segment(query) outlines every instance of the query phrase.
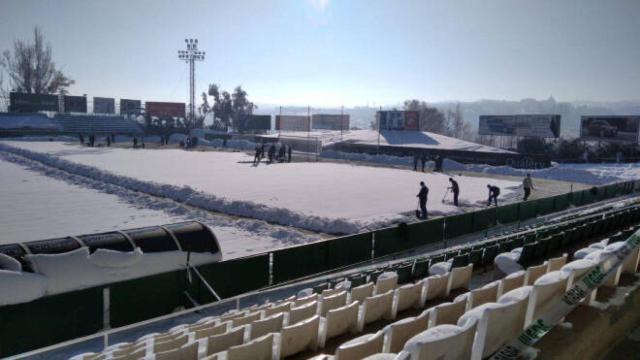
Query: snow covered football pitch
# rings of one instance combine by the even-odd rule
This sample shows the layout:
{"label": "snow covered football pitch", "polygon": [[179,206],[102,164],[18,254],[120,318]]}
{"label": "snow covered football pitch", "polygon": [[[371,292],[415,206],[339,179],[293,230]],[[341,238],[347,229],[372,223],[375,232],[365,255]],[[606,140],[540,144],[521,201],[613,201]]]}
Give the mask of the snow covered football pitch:
{"label": "snow covered football pitch", "polygon": [[1,148],[62,170],[149,194],[168,198],[201,208],[227,214],[242,216],[324,233],[351,233],[386,225],[412,215],[417,206],[417,194],[421,180],[430,188],[428,210],[434,215],[442,215],[485,206],[488,184],[494,184],[502,188],[501,198],[516,197],[518,182],[480,177],[455,176],[461,187],[460,201],[463,208],[453,207],[450,195],[443,204],[449,176],[444,174],[414,172],[409,170],[331,163],[301,162],[253,166],[251,155],[241,152],[191,151],[178,149],[156,150],[112,148],[89,148],[61,142],[7,142]]}

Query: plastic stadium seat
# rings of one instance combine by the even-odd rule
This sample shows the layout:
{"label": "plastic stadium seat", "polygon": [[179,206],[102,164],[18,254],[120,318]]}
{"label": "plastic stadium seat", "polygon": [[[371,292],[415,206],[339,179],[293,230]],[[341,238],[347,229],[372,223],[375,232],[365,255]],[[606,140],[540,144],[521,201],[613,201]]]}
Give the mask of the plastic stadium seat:
{"label": "plastic stadium seat", "polygon": [[382,331],[380,331],[374,334],[366,334],[341,344],[336,350],[335,355],[335,360],[360,360],[370,355],[382,352],[384,339],[384,335]]}
{"label": "plastic stadium seat", "polygon": [[472,290],[467,293],[460,295],[461,298],[466,298],[467,302],[467,310],[469,310],[484,304],[497,301],[499,289],[500,281],[494,281],[483,286],[483,287]]}
{"label": "plastic stadium seat", "polygon": [[298,307],[293,307],[289,313],[289,320],[287,324],[292,325],[312,317],[317,313],[318,304],[317,301],[314,301]]}
{"label": "plastic stadium seat", "polygon": [[445,257],[444,255],[441,255],[431,258],[431,264],[435,264],[440,262],[444,262],[445,261]]}
{"label": "plastic stadium seat", "polygon": [[211,355],[224,350],[228,349],[229,347],[242,344],[244,342],[245,334],[245,328],[240,326],[239,328],[233,329],[223,334],[211,336],[207,338],[207,347],[206,354]]}
{"label": "plastic stadium seat", "polygon": [[[596,263],[590,260],[576,260],[564,265],[560,270],[568,275],[567,284],[567,288],[570,288],[574,282],[578,280],[588,272],[592,270],[596,265]],[[597,289],[595,289],[584,301],[585,303],[589,303],[595,300]]]}
{"label": "plastic stadium seat", "polygon": [[499,245],[492,245],[494,246],[490,246],[486,247],[483,253],[481,262],[484,266],[492,264],[496,256],[498,255]]}
{"label": "plastic stadium seat", "polygon": [[443,275],[433,275],[426,278],[423,282],[424,286],[422,304],[429,300],[440,298],[443,298],[449,295],[448,290],[449,280],[452,273],[449,272]]}
{"label": "plastic stadium seat", "polygon": [[294,307],[299,307],[319,300],[319,295],[315,293],[313,293],[307,296],[297,298],[294,302],[293,308]]}
{"label": "plastic stadium seat", "polygon": [[350,294],[350,300],[348,301],[354,302],[352,301],[357,301],[361,303],[368,297],[373,295],[374,289],[375,287],[373,283],[369,283],[353,288],[352,287]]}
{"label": "plastic stadium seat", "polygon": [[383,318],[388,320],[393,319],[393,311],[392,307],[393,303],[393,291],[391,290],[386,293],[367,297],[360,307],[359,320],[359,329],[362,330],[364,325],[383,319]]}
{"label": "plastic stadium seat", "polygon": [[375,290],[375,294],[383,294],[387,292],[396,288],[398,284],[398,276],[396,272],[385,272],[379,276],[376,281]]}
{"label": "plastic stadium seat", "polygon": [[230,327],[231,321],[227,321],[219,324],[213,324],[207,327],[200,328],[193,331],[194,335],[194,339],[198,339],[210,337],[210,336],[222,334],[228,331]]}
{"label": "plastic stadium seat", "polygon": [[533,284],[536,280],[542,276],[547,273],[548,264],[546,262],[542,264],[537,266],[531,266],[527,268],[525,278],[525,285],[533,285]]}
{"label": "plastic stadium seat", "polygon": [[535,251],[537,243],[538,242],[534,242],[526,244],[522,247],[522,250],[518,263],[523,266],[527,266],[533,262],[535,258]]}
{"label": "plastic stadium seat", "polygon": [[500,294],[504,294],[514,289],[521,287],[525,285],[525,277],[526,273],[523,269],[523,271],[519,271],[508,275],[502,279],[501,284]]}
{"label": "plastic stadium seat", "polygon": [[366,283],[366,276],[365,276],[361,274],[357,274],[349,277],[349,281],[351,281],[351,286],[352,288],[355,287],[362,285]]}
{"label": "plastic stadium seat", "polygon": [[452,268],[449,282],[448,287],[448,293],[452,290],[461,288],[468,289],[472,274],[473,270],[473,264],[469,264],[463,267]]}
{"label": "plastic stadium seat", "polygon": [[452,268],[464,267],[468,265],[469,263],[469,255],[467,252],[466,254],[458,255],[453,258],[452,264]]}
{"label": "plastic stadium seat", "polygon": [[348,332],[356,332],[358,329],[358,320],[359,302],[355,301],[345,306],[328,311],[327,315],[323,322],[323,329],[322,344],[324,347],[324,341],[344,334]]}
{"label": "plastic stadium seat", "polygon": [[347,294],[346,290],[331,296],[326,296],[328,297],[323,296],[320,303],[320,316],[326,316],[327,312],[330,310],[341,307],[345,305],[347,301]]}
{"label": "plastic stadium seat", "polygon": [[469,262],[477,266],[481,264],[484,249],[473,249],[469,254]]}
{"label": "plastic stadium seat", "polygon": [[258,360],[270,360],[274,359],[274,344],[279,335],[271,333],[251,341],[245,344],[230,347],[227,351],[227,360],[243,360],[247,359]]}
{"label": "plastic stadium seat", "polygon": [[480,360],[488,357],[497,351],[506,343],[511,340],[514,335],[519,333],[523,328],[525,319],[527,299],[518,302],[498,303],[487,303],[463,315],[459,321],[459,325],[464,324],[470,321],[477,322],[477,328],[476,335],[472,352],[471,360]]}
{"label": "plastic stadium seat", "polygon": [[536,319],[550,307],[555,300],[563,296],[567,288],[567,275],[560,271],[553,271],[555,272],[548,273],[536,280],[533,286],[533,289],[527,310],[527,315],[525,325],[526,326]]}
{"label": "plastic stadium seat", "polygon": [[289,301],[286,301],[282,303],[263,310],[265,318],[266,317],[268,317],[272,315],[284,312],[288,312],[291,310],[293,303]]}
{"label": "plastic stadium seat", "polygon": [[389,325],[384,328],[385,337],[384,352],[389,352],[396,353],[401,351],[407,341],[414,336],[419,333],[427,330],[429,323],[430,309],[423,312],[418,316],[406,318],[395,322]]}
{"label": "plastic stadium seat", "polygon": [[317,285],[313,287],[313,292],[319,294],[323,293],[321,292],[330,288],[330,284],[326,282]]}
{"label": "plastic stadium seat", "polygon": [[549,259],[547,262],[547,272],[559,270],[566,264],[567,258],[567,254],[563,254],[562,256],[554,258]]}
{"label": "plastic stadium seat", "polygon": [[155,352],[155,360],[178,360],[197,359],[198,355],[199,342],[193,342],[175,349],[161,352]]}
{"label": "plastic stadium seat", "polygon": [[237,318],[231,320],[233,329],[234,328],[240,326],[249,324],[254,321],[257,320],[261,319],[262,315],[262,311],[258,311],[253,313],[248,314],[243,317]]}
{"label": "plastic stadium seat", "polygon": [[476,327],[476,322],[462,327],[454,325],[442,325],[431,328],[421,333],[416,335],[405,344],[403,351],[411,354],[411,359],[430,360],[449,360],[468,359],[470,358]]}
{"label": "plastic stadium seat", "polygon": [[541,259],[546,257],[550,240],[550,238],[545,238],[537,241],[534,251],[534,258],[537,260]]}
{"label": "plastic stadium seat", "polygon": [[423,284],[420,282],[413,284],[409,284],[403,285],[395,290],[393,305],[395,314],[402,312],[410,308],[417,308],[421,306]]}
{"label": "plastic stadium seat", "polygon": [[434,307],[432,311],[430,316],[429,327],[445,324],[457,324],[459,317],[463,315],[466,310],[467,302],[465,301],[454,301],[440,304]]}
{"label": "plastic stadium seat", "polygon": [[397,279],[398,284],[404,284],[410,281],[411,279],[412,271],[413,267],[413,263],[403,263],[396,267],[395,270],[398,276],[398,281]]}
{"label": "plastic stadium seat", "polygon": [[153,352],[156,353],[162,352],[175,349],[184,345],[189,341],[189,336],[185,334],[181,335],[181,336],[174,338],[170,340],[159,342],[154,341],[153,346]]}
{"label": "plastic stadium seat", "polygon": [[281,330],[284,325],[285,317],[285,313],[278,313],[259,320],[257,320],[251,323],[250,330],[250,339],[255,339],[265,335],[269,333],[278,332]]}
{"label": "plastic stadium seat", "polygon": [[301,352],[307,350],[315,350],[318,345],[320,318],[317,314],[314,316],[296,324],[284,327],[281,332],[280,347],[280,356],[284,358]]}
{"label": "plastic stadium seat", "polygon": [[417,259],[414,266],[412,276],[414,280],[418,280],[423,278],[427,276],[428,275],[429,261],[428,259]]}

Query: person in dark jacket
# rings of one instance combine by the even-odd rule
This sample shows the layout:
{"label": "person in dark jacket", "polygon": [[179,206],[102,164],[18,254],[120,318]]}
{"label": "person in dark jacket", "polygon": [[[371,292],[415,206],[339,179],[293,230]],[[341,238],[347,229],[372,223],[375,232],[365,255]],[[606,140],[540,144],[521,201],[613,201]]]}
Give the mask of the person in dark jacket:
{"label": "person in dark jacket", "polygon": [[291,162],[292,154],[292,147],[290,144],[287,149],[288,160],[289,164]]}
{"label": "person in dark jacket", "polygon": [[421,181],[420,184],[420,190],[418,194],[416,196],[419,200],[419,204],[421,212],[421,218],[423,219],[427,219],[427,210],[426,206],[428,195],[429,190],[425,183]]}
{"label": "person in dark jacket", "polygon": [[258,144],[256,144],[255,149],[255,153],[254,157],[253,164],[259,164],[260,160],[260,145]]}
{"label": "person in dark jacket", "polygon": [[415,154],[413,160],[414,171],[417,171],[417,169],[419,158],[418,154]]}
{"label": "person in dark jacket", "polygon": [[448,188],[452,191],[454,203],[455,206],[458,206],[459,186],[458,182],[453,179],[454,178],[449,178],[449,182],[451,183],[451,186]]}
{"label": "person in dark jacket", "polygon": [[285,144],[281,144],[279,149],[278,152],[278,160],[279,162],[283,162],[285,159],[286,150],[286,146]]}
{"label": "person in dark jacket", "polygon": [[487,187],[489,190],[489,195],[488,202],[487,206],[490,206],[492,201],[493,200],[496,207],[498,206],[497,201],[497,199],[500,193],[500,188],[496,186],[488,184]]}

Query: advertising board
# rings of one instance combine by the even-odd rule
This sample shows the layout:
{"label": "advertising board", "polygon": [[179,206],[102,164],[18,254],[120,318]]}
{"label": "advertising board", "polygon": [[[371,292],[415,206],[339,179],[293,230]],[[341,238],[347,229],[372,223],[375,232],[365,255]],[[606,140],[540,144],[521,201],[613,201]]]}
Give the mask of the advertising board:
{"label": "advertising board", "polygon": [[139,100],[124,99],[120,99],[120,114],[122,115],[126,115],[130,114],[135,115],[139,115],[141,112],[141,101]]}
{"label": "advertising board", "polygon": [[345,114],[344,115],[338,114],[312,114],[312,128],[320,130],[349,130],[349,115]]}
{"label": "advertising board", "polygon": [[638,142],[639,138],[640,120],[640,116],[617,116],[612,115],[608,116],[581,116],[580,137],[584,140],[602,141],[613,142]]}
{"label": "advertising board", "polygon": [[64,107],[64,112],[67,113],[73,112],[78,113],[87,113],[87,98],[83,96],[70,96],[66,95],[63,97]]}
{"label": "advertising board", "polygon": [[152,116],[161,117],[176,117],[185,118],[185,110],[186,108],[185,103],[163,102],[146,102],[145,107],[146,113]]}
{"label": "advertising board", "polygon": [[50,111],[56,112],[59,111],[59,100],[57,95],[37,94],[33,94],[14,92],[10,92],[10,99],[9,112],[27,112]]}
{"label": "advertising board", "polygon": [[558,138],[560,134],[561,115],[531,114],[523,114],[521,115],[481,115],[479,118],[479,135],[517,136],[545,138]]}
{"label": "advertising board", "polygon": [[391,111],[378,111],[376,115],[380,130],[411,130],[416,131],[420,130],[420,126],[419,111],[403,111],[393,110]]}
{"label": "advertising board", "polygon": [[246,115],[239,118],[237,127],[239,131],[264,131],[271,130],[271,115]]}
{"label": "advertising board", "polygon": [[310,117],[301,115],[276,115],[276,130],[293,131],[310,131]]}
{"label": "advertising board", "polygon": [[115,102],[114,98],[93,97],[93,113],[100,114],[115,114]]}

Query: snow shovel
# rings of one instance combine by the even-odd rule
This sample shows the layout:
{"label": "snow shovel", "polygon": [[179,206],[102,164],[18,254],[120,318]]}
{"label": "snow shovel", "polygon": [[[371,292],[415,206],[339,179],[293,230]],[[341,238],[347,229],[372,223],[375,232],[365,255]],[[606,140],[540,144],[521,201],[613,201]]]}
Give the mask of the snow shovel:
{"label": "snow shovel", "polygon": [[444,203],[445,203],[445,199],[450,189],[448,187],[443,197],[441,202]]}
{"label": "snow shovel", "polygon": [[419,203],[419,199],[418,202],[417,209],[415,210],[415,214],[418,219],[422,218],[421,217],[421,212]]}

